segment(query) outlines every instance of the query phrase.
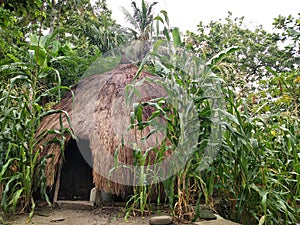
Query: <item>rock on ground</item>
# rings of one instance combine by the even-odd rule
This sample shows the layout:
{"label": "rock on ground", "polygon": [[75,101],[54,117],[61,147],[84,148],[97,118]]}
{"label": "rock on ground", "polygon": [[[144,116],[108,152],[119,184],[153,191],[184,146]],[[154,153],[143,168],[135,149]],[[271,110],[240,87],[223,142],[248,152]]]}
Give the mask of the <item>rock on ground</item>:
{"label": "rock on ground", "polygon": [[240,225],[240,224],[227,220],[226,220],[223,218],[217,215],[217,219],[215,220],[206,221],[196,222],[193,224],[198,225]]}
{"label": "rock on ground", "polygon": [[169,216],[153,216],[155,217],[151,217],[149,220],[149,224],[152,225],[168,225],[172,223],[173,222],[173,218]]}

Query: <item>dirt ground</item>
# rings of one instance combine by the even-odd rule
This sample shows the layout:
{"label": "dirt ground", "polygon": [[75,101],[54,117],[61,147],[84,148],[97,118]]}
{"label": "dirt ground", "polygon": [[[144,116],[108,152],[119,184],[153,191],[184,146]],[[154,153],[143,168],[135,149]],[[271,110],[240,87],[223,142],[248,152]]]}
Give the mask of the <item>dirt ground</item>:
{"label": "dirt ground", "polygon": [[[134,217],[130,217],[127,222],[124,219],[124,213],[122,208],[97,209],[87,210],[61,209],[40,208],[36,210],[31,222],[27,223],[28,215],[25,214],[21,215],[14,215],[7,218],[4,218],[4,222],[1,223],[0,219],[0,224],[13,225],[25,225],[29,224],[48,225],[144,225],[149,224],[149,216],[144,217],[138,216]],[[173,224],[179,224],[178,222]]]}
{"label": "dirt ground", "polygon": [[[95,208],[91,205],[79,204],[69,204],[69,202],[62,204],[62,202],[53,209],[45,204],[38,205],[31,221],[28,221],[28,214],[4,216],[0,210],[0,225],[26,225],[30,224],[45,225],[148,225],[150,217],[157,216],[154,214],[148,215],[144,217],[138,215],[130,217],[126,222],[125,219],[125,213],[124,206],[113,206],[109,204],[105,206]],[[216,214],[217,220],[205,220],[201,219],[194,223],[180,223],[176,221],[173,221],[173,225],[189,224],[206,225],[237,225],[239,224],[224,219]],[[167,206],[166,208],[161,208],[160,215],[170,215],[170,211]],[[206,206],[202,206],[204,212]]]}
{"label": "dirt ground", "polygon": [[[14,215],[3,219],[0,213],[0,224],[7,225],[26,225],[30,224],[45,225],[144,225],[149,224],[149,216],[144,217],[138,216],[129,218],[126,222],[124,219],[124,213],[122,208],[96,209],[89,210],[61,209],[39,208],[30,222],[27,221],[29,215]],[[198,225],[241,225],[224,219],[218,216],[218,220],[206,221],[204,220],[193,223],[180,223],[175,221],[171,224],[175,225],[191,224]]]}
{"label": "dirt ground", "polygon": [[33,224],[50,225],[119,225],[125,225],[131,224],[136,225],[141,224],[139,225],[149,224],[149,219],[140,217],[130,218],[127,223],[124,219],[124,214],[121,210],[117,209],[109,209],[103,210],[99,209],[87,210],[60,209],[55,209],[45,208],[36,210],[31,222],[27,223],[28,215],[25,214],[21,215],[14,215],[4,219],[4,224],[17,225]]}

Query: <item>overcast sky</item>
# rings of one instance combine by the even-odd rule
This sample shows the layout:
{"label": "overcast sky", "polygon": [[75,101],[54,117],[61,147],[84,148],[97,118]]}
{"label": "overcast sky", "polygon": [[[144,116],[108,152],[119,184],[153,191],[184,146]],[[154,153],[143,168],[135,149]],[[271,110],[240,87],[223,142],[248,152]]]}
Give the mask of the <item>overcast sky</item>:
{"label": "overcast sky", "polygon": [[[169,16],[171,27],[178,26],[183,33],[185,30],[196,31],[198,22],[202,21],[208,23],[213,20],[223,19],[227,17],[229,11],[233,12],[233,17],[238,17],[245,16],[245,21],[249,27],[251,27],[262,24],[264,28],[271,32],[273,19],[279,15],[287,16],[291,14],[295,17],[300,13],[300,0],[205,0],[207,1],[199,0],[155,0],[159,3],[155,7],[155,11],[158,12],[163,9],[167,11]],[[128,11],[132,10],[131,5],[131,0],[107,0],[108,7],[112,10],[113,18],[117,20],[117,22],[123,26],[126,26],[126,22],[123,15],[120,10],[120,6],[125,7]],[[140,7],[141,0],[135,0]],[[146,0],[146,2],[153,2],[153,0]]]}

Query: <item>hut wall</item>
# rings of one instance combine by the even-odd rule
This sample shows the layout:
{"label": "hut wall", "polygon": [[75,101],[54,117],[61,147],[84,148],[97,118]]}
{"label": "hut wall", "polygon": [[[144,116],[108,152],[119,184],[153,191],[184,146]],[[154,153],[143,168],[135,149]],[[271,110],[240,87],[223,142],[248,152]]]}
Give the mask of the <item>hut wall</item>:
{"label": "hut wall", "polygon": [[[102,74],[84,78],[73,90],[75,95],[75,101],[73,101],[72,92],[68,92],[60,102],[53,108],[63,110],[70,116],[76,137],[89,140],[93,159],[93,181],[97,189],[123,197],[132,194],[132,186],[112,182],[108,180],[105,171],[110,171],[114,163],[105,162],[105,156],[109,156],[114,157],[115,151],[121,142],[122,133],[117,133],[128,127],[130,109],[125,110],[126,107],[115,107],[125,105],[125,91],[126,85],[131,83],[136,75],[138,70],[136,66],[122,64],[113,70]],[[59,143],[51,143],[52,139],[59,136],[56,134],[48,134],[41,145],[41,156],[53,156],[47,159],[46,171],[47,181],[47,186],[53,187],[55,183],[55,176],[57,176],[58,166],[61,161],[61,149]],[[164,89],[159,85],[149,82],[139,89],[141,96],[155,98],[166,96]],[[59,114],[52,114],[43,119],[37,135],[46,130],[61,129]],[[130,145],[120,150],[118,160],[128,165],[133,165],[134,158],[132,152]],[[147,143],[151,146],[164,137],[158,133],[156,136],[152,135]],[[132,181],[132,175],[129,171],[128,173],[116,174],[116,177],[126,178],[127,181]],[[62,119],[64,128],[70,128],[65,114]],[[140,75],[140,79],[145,77],[154,78],[152,75],[143,71]],[[66,149],[65,153],[74,154],[74,149]],[[71,138],[69,134],[66,134],[66,142]],[[68,161],[67,157],[63,165],[65,168]],[[80,163],[73,168],[77,170]],[[80,176],[83,177],[82,172],[77,172]],[[146,118],[149,113],[144,112]],[[71,174],[67,174],[65,177],[72,176]],[[146,99],[135,99],[141,101]],[[130,144],[130,134],[128,138]],[[65,184],[61,183],[61,187]]]}

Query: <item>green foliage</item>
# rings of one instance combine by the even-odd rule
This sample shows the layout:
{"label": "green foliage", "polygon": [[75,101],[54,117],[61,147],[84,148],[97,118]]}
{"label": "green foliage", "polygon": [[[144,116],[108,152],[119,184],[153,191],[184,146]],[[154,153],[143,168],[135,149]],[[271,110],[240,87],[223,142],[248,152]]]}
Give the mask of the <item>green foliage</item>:
{"label": "green foliage", "polygon": [[[103,53],[126,42],[125,35],[123,31],[115,22],[111,17],[111,13],[107,8],[105,1],[96,1],[95,6],[91,6],[90,1],[81,1],[77,4],[73,4],[71,0],[64,3],[58,3],[54,6],[48,8],[50,16],[48,19],[47,24],[49,23],[50,31],[59,30],[60,37],[61,41],[66,41],[71,43],[76,46],[77,51],[76,53],[80,56],[85,57],[98,56],[99,52]],[[54,24],[53,20],[56,21]]]}
{"label": "green foliage", "polygon": [[[45,88],[51,88],[57,84],[57,78],[56,73],[60,73],[61,84],[65,86],[69,86],[78,82],[79,76],[82,72],[81,58],[77,56],[76,50],[71,46],[71,43],[67,43],[63,44],[56,39],[58,32],[55,32],[50,35],[38,36],[34,34],[30,36],[30,48],[29,52],[31,53],[38,52],[38,55],[34,59],[39,67],[46,69],[45,74],[41,74],[39,78],[41,78],[40,81],[44,89],[46,84],[48,86]],[[47,72],[51,73],[52,75],[47,76]],[[54,69],[48,72],[49,68],[53,68]]]}
{"label": "green foliage", "polygon": [[223,147],[216,162],[215,167],[213,171],[219,179],[217,181],[216,190],[224,198],[233,200],[231,207],[231,212],[227,212],[228,218],[247,224],[253,224],[259,221],[263,224],[295,224],[299,218],[299,210],[297,204],[299,200],[299,144],[297,140],[299,139],[299,126],[295,119],[274,114],[270,114],[267,116],[257,116],[253,117],[248,113],[239,111],[238,108],[244,104],[241,100],[235,104],[232,92],[229,92],[229,104],[228,112],[235,116],[237,120],[233,120],[226,124],[227,130],[224,136]]}
{"label": "green foliage", "polygon": [[4,7],[2,8],[6,10],[11,13],[10,14],[16,18],[17,18],[16,23],[17,27],[24,33],[31,29],[35,30],[39,27],[38,23],[40,19],[45,17],[45,14],[43,8],[48,2],[49,1],[43,0],[15,0],[17,1],[11,0],[5,0],[3,5],[0,4],[0,7]]}
{"label": "green foliage", "polygon": [[[300,181],[299,112],[300,87],[299,58],[299,18],[278,16],[273,23],[278,33],[270,34],[261,27],[247,29],[244,25],[244,18],[232,18],[231,14],[223,21],[213,21],[206,26],[200,21],[197,33],[188,32],[184,39],[177,28],[170,30],[167,12],[163,10],[155,18],[152,11],[157,2],[149,4],[143,0],[140,8],[132,1],[133,15],[123,8],[124,14],[133,27],[129,29],[136,38],[142,40],[156,40],[150,54],[150,62],[142,62],[139,72],[146,69],[159,77],[160,81],[146,80],[163,86],[170,96],[179,96],[173,102],[167,97],[132,104],[131,129],[135,129],[137,137],[141,137],[145,129],[151,127],[150,132],[140,138],[145,141],[159,130],[154,122],[164,117],[167,135],[161,144],[145,151],[141,145],[134,145],[134,166],[146,166],[136,172],[137,184],[133,195],[127,203],[127,216],[136,209],[143,214],[154,209],[150,203],[152,194],[158,193],[158,208],[163,201],[167,203],[176,217],[181,220],[195,220],[199,214],[199,204],[203,201],[218,210],[224,216],[244,224],[295,224],[299,222]],[[53,113],[60,113],[63,117],[66,112],[51,110],[49,106],[59,101],[64,91],[76,83],[83,74],[90,75],[99,72],[109,70],[119,62],[120,58],[98,57],[102,54],[126,42],[129,34],[113,20],[104,0],[99,0],[93,7],[89,0],[77,1],[72,0],[44,1],[0,1],[0,169],[1,209],[6,212],[12,212],[29,210],[33,213],[35,206],[33,193],[37,192],[49,202],[46,192],[46,182],[44,172],[46,157],[40,157],[38,144],[47,133],[59,133],[59,138],[51,140],[64,146],[64,134],[71,132],[63,127],[59,130],[43,131],[37,136],[36,132],[43,116]],[[158,174],[149,168],[154,163],[149,160],[155,154],[154,162],[160,163],[169,152],[176,154],[176,150],[186,156],[174,161],[174,167],[178,166],[178,172],[159,185],[154,184],[160,180]],[[151,109],[152,115],[145,121],[142,114],[145,108]],[[213,147],[212,138],[219,140],[220,154]],[[136,88],[132,86],[127,89],[129,97],[135,94]],[[195,138],[196,144],[181,148]],[[195,111],[198,123],[190,115]],[[180,161],[186,159],[184,167],[180,168]],[[156,37],[152,35],[156,24]],[[198,131],[192,124],[200,125]],[[205,163],[214,163],[208,168]],[[221,197],[219,204],[214,200]],[[160,195],[162,187],[165,195]],[[145,185],[148,180],[153,182]]]}
{"label": "green foliage", "polygon": [[[40,196],[50,204],[46,191],[46,179],[45,174],[46,157],[41,157],[38,145],[42,138],[49,132],[60,134],[61,140],[52,140],[61,142],[63,150],[64,136],[65,133],[70,133],[69,130],[62,127],[57,131],[42,131],[37,137],[37,131],[39,127],[41,119],[48,114],[57,113],[61,113],[61,116],[66,113],[59,110],[54,110],[43,108],[42,102],[42,98],[48,97],[54,100],[59,100],[61,96],[61,90],[68,88],[61,85],[60,73],[55,69],[48,66],[53,58],[47,56],[55,53],[45,48],[52,42],[51,46],[56,45],[54,40],[46,36],[38,38],[36,35],[32,35],[30,45],[31,48],[28,62],[16,62],[0,67],[0,71],[9,74],[14,77],[8,83],[1,85],[0,100],[1,104],[0,123],[1,128],[0,137],[0,164],[1,168],[0,177],[0,188],[4,188],[1,194],[1,208],[5,213],[30,210],[29,219],[33,214],[35,207],[35,203],[33,194],[40,192]],[[51,80],[56,80],[56,85],[48,89],[40,90],[39,82],[49,76]],[[55,79],[51,76],[57,77]]]}
{"label": "green foliage", "polygon": [[68,86],[74,85],[90,65],[100,54],[125,42],[126,38],[119,26],[111,18],[111,12],[107,9],[105,1],[98,1],[93,8],[88,1],[38,1],[5,1],[5,4],[0,3],[0,78],[1,82],[0,93],[0,125],[1,129],[0,136],[0,186],[1,194],[0,198],[2,210],[6,213],[30,211],[29,218],[33,215],[35,204],[34,193],[38,194],[50,204],[46,191],[46,183],[45,170],[46,158],[51,156],[41,157],[38,146],[41,140],[49,133],[59,134],[59,137],[51,141],[60,143],[63,151],[65,139],[64,135],[71,132],[63,127],[59,130],[41,131],[37,137],[37,133],[41,119],[48,114],[59,113],[69,119],[65,111],[57,110],[52,110],[51,106],[59,101],[64,91],[69,90]]}
{"label": "green foliage", "polygon": [[40,9],[42,6],[44,2],[43,0],[32,0],[34,1],[19,0],[13,1],[15,0],[8,0],[4,1],[4,9],[8,9],[10,11],[18,12],[16,13],[20,16],[27,16],[27,14],[32,14],[28,16],[32,16],[36,15],[36,10]]}
{"label": "green foliage", "polygon": [[11,62],[16,57],[18,50],[14,47],[17,45],[21,45],[20,42],[24,39],[24,35],[20,28],[17,25],[17,19],[11,14],[9,10],[5,9],[2,7],[0,7],[0,60],[0,66]]}
{"label": "green foliage", "polygon": [[[133,111],[130,116],[131,123],[130,128],[134,130],[136,140],[142,140],[137,143],[133,143],[133,148],[134,166],[141,169],[135,169],[134,174],[136,181],[133,196],[127,201],[126,206],[127,211],[126,214],[126,220],[130,215],[132,213],[138,208],[142,216],[146,211],[150,212],[154,210],[150,201],[153,201],[152,195],[158,193],[157,195],[158,210],[163,198],[160,194],[160,190],[161,186],[156,184],[160,181],[159,173],[161,171],[151,167],[151,165],[160,163],[164,158],[164,154],[171,148],[165,144],[166,139],[161,141],[163,142],[145,149],[145,143],[150,136],[159,134],[160,130],[157,126],[157,119],[161,118],[165,118],[168,124],[167,126],[171,128],[171,123],[173,115],[168,115],[167,111],[171,109],[166,107],[166,100],[163,98],[158,98],[145,102],[133,102],[133,99],[138,93],[135,85],[131,84],[126,87],[126,98],[129,107],[133,106]],[[146,108],[153,113],[145,121],[143,113]],[[145,134],[144,129],[148,128],[151,127],[151,130]],[[136,85],[140,85],[143,80],[137,83]],[[118,156],[118,151],[115,156],[115,160]],[[171,133],[171,130],[167,135],[168,137]],[[150,82],[156,82],[154,81],[147,80]],[[119,165],[115,165],[116,169]],[[143,70],[140,67],[140,72]],[[152,181],[149,184],[148,181]]]}
{"label": "green foliage", "polygon": [[[274,34],[276,39],[281,41],[284,46],[285,50],[289,55],[291,59],[287,61],[290,65],[294,63],[295,64],[299,66],[295,66],[299,68],[300,60],[299,54],[300,52],[299,39],[300,41],[300,14],[298,14],[298,18],[294,18],[290,15],[286,17],[282,16],[277,16],[279,17],[275,18],[273,24],[276,29],[278,29],[278,33]],[[288,44],[285,43],[288,42]]]}
{"label": "green foliage", "polygon": [[[107,8],[105,1],[97,1],[93,7],[89,1],[52,1],[52,3],[44,2],[42,8],[32,8],[31,10],[36,10],[36,16],[20,27],[18,23],[21,17],[14,9],[18,8],[18,1],[10,10],[0,7],[1,12],[1,18],[4,22],[0,24],[0,38],[0,46],[4,47],[0,49],[0,65],[20,61],[27,62],[29,58],[28,55],[28,49],[34,50],[32,44],[30,47],[26,40],[32,33],[36,34],[36,42],[39,36],[44,36],[39,44],[43,44],[41,51],[47,50],[47,56],[44,54],[39,60],[38,64],[46,58],[52,58],[48,64],[59,71],[63,85],[71,86],[75,84],[89,66],[98,56],[115,47],[126,42],[126,35],[111,17],[111,13]],[[10,79],[7,74],[2,73],[0,79]],[[46,32],[49,35],[41,35]],[[39,14],[40,10],[43,15]],[[55,39],[55,43],[51,41]]]}
{"label": "green foliage", "polygon": [[[295,224],[299,219],[299,150],[299,70],[287,62],[281,67],[275,67],[281,56],[287,55],[287,51],[281,50],[272,41],[274,37],[260,28],[255,31],[262,49],[278,52],[280,54],[264,57],[260,54],[264,66],[259,70],[251,70],[251,64],[255,64],[255,58],[246,63],[234,59],[257,55],[255,48],[257,38],[252,31],[246,30],[240,34],[246,35],[248,39],[243,36],[238,38],[233,34],[236,38],[233,46],[226,43],[227,49],[223,42],[214,42],[216,52],[198,51],[186,39],[185,47],[194,51],[200,56],[210,60],[205,64],[195,57],[195,61],[187,59],[184,51],[178,47],[183,46],[179,33],[176,29],[172,34],[178,53],[168,54],[173,47],[160,41],[155,42],[151,54],[153,58],[153,67],[149,70],[161,77],[171,79],[189,94],[201,120],[198,148],[190,157],[185,167],[174,176],[163,182],[168,204],[179,219],[187,219],[182,215],[190,215],[189,219],[196,219],[199,214],[199,210],[192,208],[192,204],[199,204],[201,197],[204,197],[205,202],[213,207],[215,203],[216,208],[223,216],[244,224]],[[213,127],[210,120],[213,110],[212,105],[205,96],[205,91],[210,86],[203,86],[203,82],[195,83],[200,78],[195,76],[205,77],[213,83],[218,81],[217,77],[208,78],[204,75],[210,68],[228,81],[228,89],[224,89],[226,108],[217,108],[222,120],[222,127],[226,130],[223,134],[221,152],[216,156],[212,150],[211,158],[217,157],[212,166],[203,171],[196,169],[202,166],[201,161],[205,157],[204,150],[207,146]],[[240,81],[233,76],[237,67],[245,75],[264,76],[268,73],[269,79],[263,79],[259,81],[259,91],[249,93],[247,98],[242,98],[234,93],[231,89]],[[165,113],[155,111],[152,115],[159,117],[169,116],[168,112],[174,112],[172,119],[167,117],[168,128],[166,137],[172,143],[169,149],[173,151],[178,145],[178,138],[183,134],[182,119],[175,108],[164,107]],[[133,127],[142,130],[151,123],[144,121],[137,115],[144,110],[134,110]],[[150,191],[145,186],[141,186],[131,200],[136,203],[145,196],[145,192]],[[244,31],[241,27],[228,19],[229,25],[223,31],[230,35],[230,28],[234,27],[235,31]],[[145,202],[143,206],[136,204],[130,205],[128,213],[136,207],[144,208],[150,204]],[[154,177],[153,173],[143,171],[143,177]],[[221,24],[214,23],[208,28],[217,29]],[[206,65],[200,70],[193,70],[195,65]],[[215,197],[220,198],[220,204],[213,201]],[[150,102],[140,104],[135,108],[143,107]],[[143,156],[147,156],[148,152],[138,152]],[[162,154],[167,150],[162,146]],[[204,38],[202,33],[198,38]],[[187,156],[189,151],[185,149]],[[161,50],[162,45],[165,49]]]}
{"label": "green foliage", "polygon": [[[33,194],[40,192],[40,196],[49,202],[46,192],[46,180],[44,172],[47,157],[41,157],[38,145],[47,133],[61,134],[53,142],[59,142],[64,149],[64,135],[70,131],[62,127],[61,130],[43,131],[37,136],[36,132],[43,117],[52,113],[60,113],[62,117],[66,113],[60,110],[52,110],[51,106],[59,101],[64,91],[69,90],[68,86],[75,85],[89,66],[100,54],[125,42],[126,38],[119,26],[111,18],[111,12],[107,9],[105,1],[98,1],[93,8],[89,1],[7,1],[0,5],[0,77],[1,83],[0,100],[1,104],[0,123],[1,128],[0,139],[0,170],[1,209],[7,213],[30,210],[30,218],[33,214],[35,206]],[[41,35],[45,31],[48,35]]]}
{"label": "green foliage", "polygon": [[[170,42],[157,41],[154,45],[154,50],[150,53],[152,65],[149,69],[154,73],[158,75],[162,81],[157,80],[148,82],[154,82],[162,86],[166,91],[168,97],[150,100],[150,101],[138,103],[133,103],[133,112],[131,116],[131,129],[135,129],[140,140],[147,140],[151,135],[155,134],[159,135],[161,127],[156,127],[154,121],[164,118],[166,130],[165,138],[160,145],[147,149],[147,150],[140,148],[134,151],[134,158],[138,166],[146,166],[146,170],[140,171],[136,175],[141,181],[135,191],[135,193],[129,201],[128,214],[137,207],[143,212],[145,208],[151,209],[149,196],[154,187],[160,186],[156,184],[161,178],[158,174],[165,173],[170,173],[173,171],[161,171],[157,172],[151,168],[147,170],[149,161],[154,165],[158,165],[166,156],[172,152],[173,159],[170,166],[178,172],[166,180],[162,181],[165,195],[161,197],[158,191],[159,198],[167,201],[175,216],[181,220],[190,220],[194,219],[194,211],[192,204],[198,203],[204,191],[207,198],[207,203],[209,198],[207,189],[212,188],[206,186],[199,174],[199,168],[203,169],[208,161],[213,158],[217,148],[212,148],[208,147],[211,142],[211,132],[215,132],[216,135],[221,136],[221,131],[217,125],[218,129],[212,129],[212,116],[219,110],[216,106],[221,93],[220,86],[221,79],[213,74],[209,68],[213,63],[207,66],[198,58],[182,47],[178,31],[173,33],[177,48],[173,46]],[[129,86],[127,90],[132,90],[126,95],[130,100],[137,90],[134,86]],[[145,120],[142,115],[145,110],[149,111],[149,106],[152,110],[152,115]],[[150,129],[150,133],[142,134],[146,128]],[[148,186],[143,184],[148,180],[153,182]],[[207,161],[201,159],[205,156]],[[142,63],[140,72],[144,66]],[[222,60],[215,57],[216,60]],[[150,161],[148,157],[152,157]],[[185,215],[189,215],[188,219]]]}
{"label": "green foliage", "polygon": [[252,30],[244,28],[244,18],[232,18],[232,14],[230,12],[224,23],[220,21],[213,21],[206,25],[204,25],[201,21],[198,26],[198,34],[188,32],[188,45],[200,55],[205,58],[210,58],[222,50],[232,46],[236,46],[240,48],[239,51],[229,57],[226,61],[230,63],[234,63],[236,65],[235,70],[232,76],[236,74],[239,75],[249,76],[254,74],[259,77],[263,77],[266,73],[265,66],[275,68],[281,71],[284,69],[283,65],[279,64],[279,56],[283,61],[289,57],[289,56],[280,50],[276,43],[273,35],[265,31],[262,27],[258,27]]}
{"label": "green foliage", "polygon": [[172,31],[173,42],[174,42],[175,47],[179,47],[182,46],[181,36],[179,32],[179,29],[178,28],[174,28]]}
{"label": "green foliage", "polygon": [[300,86],[299,82],[300,72],[299,70],[292,69],[291,71],[278,73],[270,68],[267,68],[274,76],[268,80],[263,80],[259,83],[268,87],[256,93],[252,93],[250,96],[254,102],[252,104],[253,106],[252,111],[256,114],[266,114],[270,113],[279,114],[283,116],[299,117],[299,105],[300,95],[299,91]]}
{"label": "green foliage", "polygon": [[[217,22],[212,22],[207,26],[199,23],[199,35],[188,33],[185,44],[189,48],[196,52],[199,56],[208,57],[215,53],[220,56],[225,53],[221,49],[232,46],[234,54],[226,54],[222,62],[217,63],[212,69],[227,81],[228,90],[225,88],[227,107],[227,119],[224,123],[226,131],[223,137],[223,146],[213,166],[201,176],[207,186],[213,185],[209,192],[210,196],[221,196],[221,202],[216,205],[222,215],[230,219],[247,224],[295,224],[299,219],[299,211],[298,207],[299,197],[299,141],[299,127],[298,123],[299,115],[299,66],[297,66],[298,49],[297,40],[297,21],[290,17],[286,18],[282,17],[275,19],[274,25],[283,30],[282,34],[269,34],[260,27],[253,30],[243,28],[243,18],[233,20],[229,16],[224,24]],[[294,40],[282,50],[280,40]],[[246,84],[251,82],[253,87]]]}
{"label": "green foliage", "polygon": [[130,13],[127,9],[123,7],[121,8],[123,13],[124,13],[125,17],[129,23],[134,27],[132,28],[128,28],[132,33],[134,37],[134,39],[145,41],[150,39],[153,29],[153,20],[154,22],[153,7],[159,2],[154,2],[150,4],[142,0],[142,4],[140,9],[133,0],[131,4],[134,11],[132,16]]}

